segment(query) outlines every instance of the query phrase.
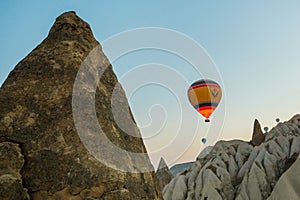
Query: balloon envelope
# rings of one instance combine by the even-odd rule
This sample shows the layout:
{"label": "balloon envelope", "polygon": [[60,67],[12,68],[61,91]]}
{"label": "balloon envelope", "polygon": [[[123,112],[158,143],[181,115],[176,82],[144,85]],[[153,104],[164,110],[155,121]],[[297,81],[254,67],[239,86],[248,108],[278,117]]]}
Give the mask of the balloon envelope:
{"label": "balloon envelope", "polygon": [[221,88],[217,82],[207,79],[202,79],[195,82],[189,87],[188,92],[188,97],[190,102],[197,111],[209,121],[208,119],[214,111],[218,105],[220,101],[222,96],[222,92]]}
{"label": "balloon envelope", "polygon": [[203,144],[204,143],[205,145],[206,141],[206,138],[202,138],[201,140]]}

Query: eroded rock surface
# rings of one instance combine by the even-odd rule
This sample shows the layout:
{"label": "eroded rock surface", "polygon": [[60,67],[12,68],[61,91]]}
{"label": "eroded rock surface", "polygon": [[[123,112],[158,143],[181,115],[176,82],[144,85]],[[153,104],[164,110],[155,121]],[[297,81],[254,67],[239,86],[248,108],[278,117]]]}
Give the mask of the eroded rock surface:
{"label": "eroded rock surface", "polygon": [[156,175],[157,181],[157,189],[158,187],[159,191],[162,191],[165,186],[165,185],[169,183],[173,177],[173,176],[170,171],[169,168],[163,158],[161,158],[158,168],[155,175]]}
{"label": "eroded rock surface", "polygon": [[294,164],[282,175],[275,186],[271,195],[268,199],[268,200],[287,199],[300,199],[300,157],[298,157]]}
{"label": "eroded rock surface", "polygon": [[256,119],[255,119],[253,131],[251,143],[252,144],[255,146],[258,146],[259,145],[264,141],[265,137],[264,133],[262,131],[261,126],[258,120]]}
{"label": "eroded rock surface", "polygon": [[[6,145],[10,141],[14,147],[22,148],[18,152],[23,154],[14,163],[10,163],[11,156],[3,156],[6,151],[1,150],[1,167],[1,171],[8,170],[5,176],[1,178],[1,184],[9,182],[17,185],[11,186],[17,189],[20,196],[23,187],[27,189],[31,199],[112,199],[159,199],[155,186],[155,175],[139,132],[130,112],[125,94],[118,82],[110,64],[93,35],[90,26],[77,16],[75,12],[67,12],[57,18],[49,33],[48,37],[17,65],[3,84],[0,91],[0,146]],[[78,127],[84,128],[85,135],[79,137],[74,121],[73,109],[77,108],[78,104],[72,105],[74,99],[80,100],[87,105],[94,102],[94,110],[78,110],[83,117],[78,123]],[[89,121],[99,122],[104,134],[114,146],[123,151],[122,159],[118,159],[116,152],[103,150],[107,144],[97,138],[99,133],[93,126],[89,126]],[[85,66],[89,73],[78,75],[81,81],[97,81],[95,91],[90,91],[90,86],[81,84],[82,90],[73,91],[75,79],[79,68],[86,59]],[[121,125],[127,129],[127,133],[115,122],[112,110],[112,100],[113,91],[117,96],[116,103],[119,115],[122,116]],[[105,156],[108,161],[124,167],[129,171],[122,172],[115,166],[108,167],[107,163],[98,161],[96,156]],[[82,142],[83,138],[89,140],[90,144],[97,144],[87,149]],[[141,156],[134,156],[130,152],[141,154]],[[141,162],[146,169],[140,169]],[[17,166],[18,170],[14,170],[11,166]],[[143,173],[131,173],[131,171],[141,172]],[[94,54],[89,57],[91,50]]]}
{"label": "eroded rock surface", "polygon": [[[260,145],[254,146],[248,142],[238,140],[226,141],[219,141],[208,155],[196,161],[187,171],[177,174],[175,178],[164,188],[163,193],[164,199],[187,199],[191,200],[194,199],[198,200],[209,199],[226,199],[228,200],[235,199],[243,200],[248,199],[266,199],[275,196],[271,194],[279,189],[274,189],[278,183],[282,185],[283,180],[278,182],[280,177],[291,177],[285,174],[286,170],[294,163],[297,158],[300,151],[300,117],[297,115],[287,122],[280,123],[266,134],[264,141]],[[294,169],[292,173],[300,174],[298,168],[294,167]],[[300,191],[296,190],[294,192],[298,193]],[[285,180],[288,178],[281,178]]]}
{"label": "eroded rock surface", "polygon": [[0,145],[0,199],[5,200],[17,200],[28,199],[27,189],[23,187],[22,177],[20,173],[23,167],[24,163],[24,158],[22,154],[18,144],[13,143],[9,142],[1,142]]}

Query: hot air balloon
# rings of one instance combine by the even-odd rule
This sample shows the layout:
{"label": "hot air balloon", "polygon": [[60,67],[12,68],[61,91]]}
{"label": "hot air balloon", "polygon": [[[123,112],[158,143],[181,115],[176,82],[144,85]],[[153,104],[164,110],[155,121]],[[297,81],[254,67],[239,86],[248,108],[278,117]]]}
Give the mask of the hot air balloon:
{"label": "hot air balloon", "polygon": [[204,145],[206,142],[206,138],[202,138],[201,140]]}
{"label": "hot air balloon", "polygon": [[268,132],[268,127],[264,127],[264,131],[267,132]]}
{"label": "hot air balloon", "polygon": [[210,122],[209,118],[214,111],[218,105],[221,99],[222,95],[222,91],[220,86],[214,81],[207,79],[202,79],[195,82],[189,87],[188,92],[188,97],[190,102],[193,106],[200,114],[206,118],[204,122]]}

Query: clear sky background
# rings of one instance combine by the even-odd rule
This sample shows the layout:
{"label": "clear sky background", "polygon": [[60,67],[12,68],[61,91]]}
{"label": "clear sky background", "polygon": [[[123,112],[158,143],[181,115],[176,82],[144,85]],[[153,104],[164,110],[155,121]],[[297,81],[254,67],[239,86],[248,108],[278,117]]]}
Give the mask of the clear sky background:
{"label": "clear sky background", "polygon": [[[56,17],[66,11],[73,10],[82,18],[90,24],[97,40],[101,43],[111,36],[130,29],[146,27],[161,27],[175,30],[187,35],[203,46],[217,66],[223,81],[226,100],[224,104],[226,111],[225,121],[219,132],[214,134],[222,139],[237,139],[250,140],[254,119],[258,118],[263,126],[274,127],[277,116],[282,121],[287,120],[295,114],[300,112],[300,83],[299,79],[300,71],[300,1],[279,1],[275,0],[259,1],[199,1],[195,2],[167,0],[140,1],[134,0],[126,1],[68,0],[56,1],[50,0],[20,1],[0,1],[0,24],[1,28],[0,39],[0,58],[1,62],[0,73],[0,85],[4,81],[8,74],[19,61],[23,58],[45,38]],[[193,133],[187,128],[175,134],[180,122],[181,111],[176,109],[177,104],[171,93],[161,87],[152,85],[144,88],[129,96],[129,102],[136,120],[142,131],[143,136],[146,137],[153,132],[157,132],[161,136],[153,140],[145,140],[148,151],[157,151],[176,135],[195,135],[192,146],[180,156],[176,160],[171,156],[176,149],[180,149],[178,143],[160,154],[151,156],[153,164],[157,165],[160,156],[164,156],[169,165],[194,160],[203,146],[200,141],[207,133],[207,127],[202,118],[191,108],[183,109],[188,115],[201,120]],[[122,77],[139,65],[156,62],[164,64],[179,71],[189,82],[198,79],[191,71],[186,70],[187,64],[175,57],[163,52],[150,51],[135,52],[113,63],[114,71],[122,82]],[[168,113],[161,118],[162,110],[150,109],[153,104],[166,105],[163,109]],[[148,114],[149,109],[156,120],[152,122]],[[210,141],[205,145],[213,144],[218,138]],[[179,104],[187,105],[188,101],[183,101]],[[165,121],[165,127],[158,122]],[[146,92],[148,101],[144,102]]]}

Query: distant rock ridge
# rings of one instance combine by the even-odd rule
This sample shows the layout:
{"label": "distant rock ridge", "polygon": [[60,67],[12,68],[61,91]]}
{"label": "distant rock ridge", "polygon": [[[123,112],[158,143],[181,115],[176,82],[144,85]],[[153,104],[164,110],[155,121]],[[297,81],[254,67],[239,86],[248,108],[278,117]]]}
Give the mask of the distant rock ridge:
{"label": "distant rock ridge", "polygon": [[[294,162],[297,160],[300,150],[300,115],[295,115],[292,119],[286,122],[280,123],[264,135],[264,139],[262,143],[259,142],[254,145],[248,142],[237,140],[217,142],[210,153],[206,156],[198,160],[186,171],[178,174],[173,178],[169,184],[165,186],[162,193],[165,200],[197,199],[209,199],[220,200],[224,199],[231,200],[235,199],[239,200],[252,199],[258,200],[269,199],[278,199],[277,194],[282,192],[286,194],[288,190],[285,188],[285,184],[296,184],[299,182],[292,176],[299,177],[300,175],[299,162]],[[290,194],[292,199],[298,199],[299,195],[299,185],[294,185]],[[254,134],[260,135],[262,132],[256,121],[254,129]],[[289,169],[293,170],[292,173]]]}
{"label": "distant rock ridge", "polygon": [[175,165],[170,168],[170,172],[171,172],[173,176],[175,176],[179,173],[184,172],[184,171],[190,169],[188,168],[192,166],[194,162],[187,162],[185,163],[180,163]]}
{"label": "distant rock ridge", "polygon": [[[131,115],[125,94],[116,77],[108,60],[101,50],[100,45],[95,39],[89,25],[77,16],[75,12],[66,12],[57,18],[49,33],[48,37],[39,45],[15,67],[3,84],[0,90],[0,179],[0,199],[30,199],[35,200],[74,199],[160,199],[155,183],[155,174],[139,131]],[[85,65],[94,71],[94,62],[100,70],[108,66],[98,84],[95,93],[91,93],[89,97],[95,98],[95,110],[98,120],[106,135],[113,144],[129,152],[142,153],[143,157],[135,158],[128,153],[124,156],[128,160],[121,164],[138,172],[140,163],[148,166],[152,171],[141,173],[123,172],[109,167],[92,156],[83,145],[75,127],[72,110],[72,98],[84,98],[81,94],[73,93],[74,82],[79,68],[88,55],[96,48],[96,55]],[[123,105],[119,110],[119,114],[123,117],[123,121],[129,128],[131,132],[129,135],[119,128],[114,119],[111,109],[111,97],[114,89],[118,96],[117,101]],[[99,152],[111,159],[117,159],[113,152],[107,151]],[[81,75],[88,79],[96,79],[93,73]],[[94,132],[87,127],[86,133],[92,138]],[[91,115],[86,113],[85,118],[90,119]],[[96,150],[101,146],[95,146]]]}
{"label": "distant rock ridge", "polygon": [[[176,176],[176,174],[181,173],[189,169],[194,163],[195,162],[187,162],[185,163],[180,163],[175,165],[170,168],[170,172],[171,172],[173,176]],[[210,152],[213,148],[213,146],[208,146],[204,148],[199,154],[196,159],[201,159],[205,157],[206,155],[210,153]]]}

